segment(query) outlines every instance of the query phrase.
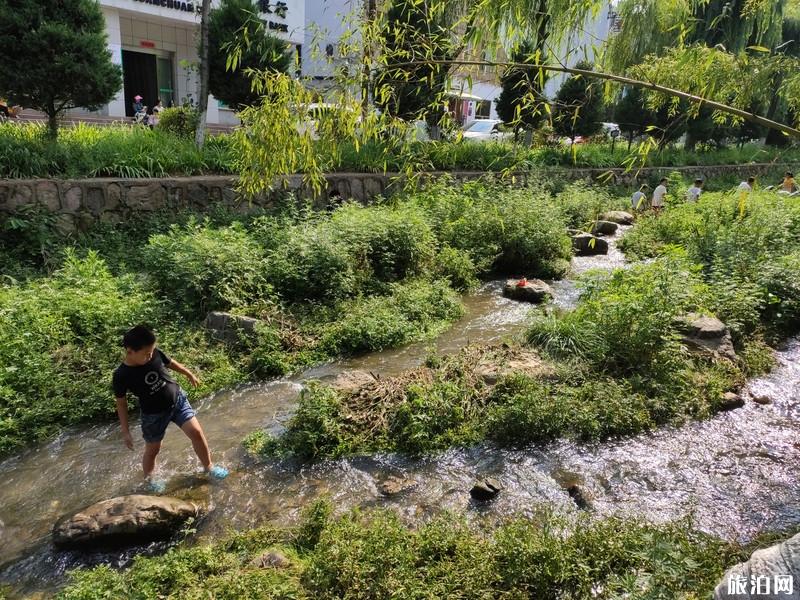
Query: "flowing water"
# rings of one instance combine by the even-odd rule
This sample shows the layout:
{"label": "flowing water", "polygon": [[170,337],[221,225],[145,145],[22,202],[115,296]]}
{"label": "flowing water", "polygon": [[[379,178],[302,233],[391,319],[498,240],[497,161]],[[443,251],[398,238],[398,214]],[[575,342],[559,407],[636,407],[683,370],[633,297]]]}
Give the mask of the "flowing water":
{"label": "flowing water", "polygon": [[[241,439],[257,428],[277,430],[293,409],[304,380],[328,380],[345,370],[361,369],[389,377],[419,364],[433,345],[439,352],[453,352],[468,344],[497,342],[522,331],[531,307],[504,299],[501,294],[502,282],[491,282],[465,300],[467,315],[433,343],[421,343],[320,366],[292,378],[223,391],[195,404],[217,460],[234,468],[224,483],[210,485],[192,475],[198,466],[187,441],[176,429],[167,434],[159,460],[161,472],[170,482],[167,492],[186,493],[187,489],[209,502],[210,514],[197,526],[199,540],[220,536],[230,528],[245,528],[267,523],[293,524],[304,506],[326,493],[340,512],[358,506],[381,506],[396,509],[408,522],[416,522],[444,509],[491,521],[532,514],[544,505],[567,511],[578,510],[564,488],[579,483],[596,514],[640,515],[656,522],[692,514],[699,528],[729,538],[746,539],[761,530],[800,524],[800,407],[796,393],[800,385],[800,341],[793,341],[778,353],[779,367],[771,374],[748,384],[754,394],[771,396],[772,405],[747,404],[744,408],[719,415],[707,421],[596,445],[561,443],[519,451],[507,451],[484,445],[414,460],[395,455],[379,455],[323,462],[309,466],[280,462],[254,463],[241,451]],[[58,517],[99,500],[139,490],[140,440],[134,453],[123,447],[117,423],[68,430],[57,439],[0,464],[0,575],[0,583],[9,583],[19,593],[52,589],[63,582],[65,569],[101,562],[123,565],[136,553],[163,550],[163,544],[111,554],[91,554],[55,551],[49,541],[50,528]],[[471,504],[469,490],[476,477],[495,476],[505,489],[490,505],[480,508]],[[623,266],[624,262],[612,239],[608,257],[575,258],[572,271]],[[391,474],[417,481],[416,487],[390,499],[381,496],[378,485]],[[557,306],[573,306],[579,293],[573,281],[554,282]]]}

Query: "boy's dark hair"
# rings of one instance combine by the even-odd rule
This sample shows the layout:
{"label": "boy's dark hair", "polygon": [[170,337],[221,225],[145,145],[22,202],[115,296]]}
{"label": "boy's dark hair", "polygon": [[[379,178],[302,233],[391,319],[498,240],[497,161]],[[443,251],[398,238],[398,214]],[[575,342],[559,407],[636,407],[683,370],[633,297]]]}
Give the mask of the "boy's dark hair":
{"label": "boy's dark hair", "polygon": [[135,351],[137,351],[156,342],[156,335],[150,328],[145,325],[137,325],[126,332],[123,337],[122,345],[126,348]]}
{"label": "boy's dark hair", "polygon": [[756,179],[755,177],[751,176],[752,177],[748,177],[747,182],[753,184],[751,183],[755,183]]}
{"label": "boy's dark hair", "polygon": [[643,184],[640,188],[640,192],[641,191],[649,190],[650,188],[651,187],[647,184]]}
{"label": "boy's dark hair", "polygon": [[668,182],[668,179],[666,178],[662,178],[660,181],[660,183],[664,183]]}
{"label": "boy's dark hair", "polygon": [[698,185],[698,186],[703,184],[703,180],[701,179],[695,179],[694,184]]}

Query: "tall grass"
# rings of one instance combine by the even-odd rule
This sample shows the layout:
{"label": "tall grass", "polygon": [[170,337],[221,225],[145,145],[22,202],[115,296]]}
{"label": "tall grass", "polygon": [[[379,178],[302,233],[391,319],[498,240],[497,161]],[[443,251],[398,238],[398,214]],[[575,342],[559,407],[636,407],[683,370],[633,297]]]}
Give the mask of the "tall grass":
{"label": "tall grass", "polygon": [[[201,151],[196,149],[190,138],[157,129],[153,131],[141,126],[123,125],[100,127],[84,124],[61,128],[56,144],[47,138],[44,124],[0,124],[0,178],[87,177],[160,177],[172,175],[226,174],[234,171],[234,158],[226,135],[212,136]],[[395,139],[374,140],[362,145],[343,144],[334,155],[319,155],[323,168],[329,171],[380,172],[398,172],[410,163],[418,171],[487,171],[530,170],[543,167],[610,168],[624,167],[632,156],[623,144],[617,144],[614,149],[608,144],[587,144],[568,146],[525,147],[507,142],[476,143],[470,142],[419,142],[412,145],[406,156],[400,156]],[[800,149],[780,149],[747,144],[742,147],[689,151],[674,147],[648,152],[643,166],[694,166],[759,162],[800,162]]]}

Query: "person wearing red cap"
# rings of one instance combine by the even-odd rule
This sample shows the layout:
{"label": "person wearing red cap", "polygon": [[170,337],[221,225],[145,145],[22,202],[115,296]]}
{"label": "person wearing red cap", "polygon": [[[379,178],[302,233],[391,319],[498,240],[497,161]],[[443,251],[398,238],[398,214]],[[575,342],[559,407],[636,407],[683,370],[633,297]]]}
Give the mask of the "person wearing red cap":
{"label": "person wearing red cap", "polygon": [[147,116],[146,111],[147,107],[142,104],[143,97],[140,95],[136,95],[133,99],[134,122],[143,124],[147,126]]}

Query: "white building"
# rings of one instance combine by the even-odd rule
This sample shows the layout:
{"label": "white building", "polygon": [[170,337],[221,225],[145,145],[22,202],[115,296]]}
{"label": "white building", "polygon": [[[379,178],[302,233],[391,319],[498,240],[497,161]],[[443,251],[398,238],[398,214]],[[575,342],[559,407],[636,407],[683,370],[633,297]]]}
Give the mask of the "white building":
{"label": "white building", "polygon": [[[99,0],[105,19],[109,45],[113,61],[122,66],[124,84],[114,100],[95,114],[117,118],[132,117],[133,96],[142,95],[146,105],[153,106],[159,97],[165,107],[171,104],[179,105],[188,100],[196,101],[198,94],[197,72],[199,24],[199,3],[185,0]],[[259,0],[258,4],[262,18],[266,21],[272,33],[294,45],[299,55],[304,40],[305,22],[305,0]],[[208,107],[208,123],[213,124],[225,124],[238,122],[232,110],[226,108],[211,96]],[[212,8],[218,4],[218,0],[212,0]]]}

